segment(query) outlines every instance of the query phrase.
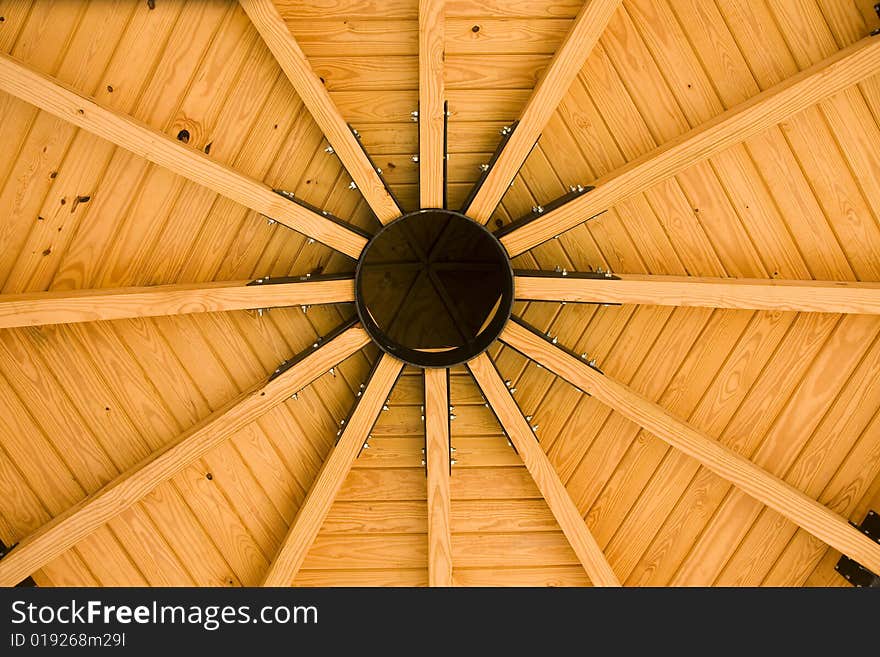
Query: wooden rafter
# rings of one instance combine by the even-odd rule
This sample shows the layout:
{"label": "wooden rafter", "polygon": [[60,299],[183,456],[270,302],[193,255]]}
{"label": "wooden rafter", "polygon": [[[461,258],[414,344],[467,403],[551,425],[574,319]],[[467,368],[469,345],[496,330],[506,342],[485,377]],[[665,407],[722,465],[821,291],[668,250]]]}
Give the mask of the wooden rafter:
{"label": "wooden rafter", "polygon": [[467,365],[510,440],[516,449],[592,582],[596,586],[621,586],[619,581],[561,480],[538,441],[528,422],[523,415],[490,358],[485,353],[470,361]]}
{"label": "wooden rafter", "polygon": [[400,216],[400,210],[334,103],[321,80],[311,67],[306,57],[275,6],[273,0],[240,0],[241,5],[256,28],[282,69],[369,205],[381,223],[386,224]]}
{"label": "wooden rafter", "polygon": [[444,170],[445,94],[444,71],[445,25],[445,0],[419,0],[419,191],[421,208],[442,208],[444,200]]}
{"label": "wooden rafter", "polygon": [[542,336],[516,321],[511,321],[502,333],[501,340],[586,393],[591,395],[669,444],[694,458],[703,465],[759,501],[784,516],[821,540],[875,572],[880,572],[880,546],[828,508],[714,439],[674,416],[657,404],[643,397],[627,386],[600,372],[551,343]]}
{"label": "wooden rafter", "polygon": [[577,17],[571,29],[535,88],[524,109],[514,131],[474,197],[466,212],[472,218],[484,224],[488,221],[549,120],[586,61],[622,0],[588,0]]}
{"label": "wooden rafter", "polygon": [[297,574],[336,496],[365,442],[403,367],[403,363],[383,353],[356,403],[354,411],[346,423],[336,445],[329,454],[309,491],[277,553],[262,583],[263,586],[288,586]]}
{"label": "wooden rafter", "polygon": [[194,426],[167,445],[120,475],[99,490],[23,539],[0,563],[0,586],[13,586],[129,507],[135,504],[151,491],[244,427],[280,403],[368,343],[369,339],[362,327],[356,326],[344,330],[276,376],[250,389]]}
{"label": "wooden rafter", "polygon": [[365,237],[348,228],[281,196],[264,184],[239,173],[204,154],[134,119],[107,108],[54,79],[32,70],[11,56],[0,54],[0,89],[15,96],[173,172],[323,243],[353,258],[358,258],[367,241]]}
{"label": "wooden rafter", "polygon": [[791,311],[841,313],[880,314],[880,283],[769,280],[637,275],[618,275],[620,279],[610,278],[587,278],[575,276],[551,276],[533,275],[523,272],[515,277],[515,297],[520,300],[632,304]]}
{"label": "wooden rafter", "polygon": [[5,328],[183,314],[347,302],[354,301],[354,282],[352,278],[333,279],[259,285],[251,284],[247,281],[236,281],[106,289],[99,289],[0,295],[0,328]]}
{"label": "wooden rafter", "polygon": [[868,37],[723,113],[703,124],[601,178],[593,183],[595,189],[560,207],[544,214],[500,238],[510,255],[514,257],[612,207],[624,199],[641,192],[724,149],[749,138],[832,95],[880,71],[880,38]]}
{"label": "wooden rafter", "polygon": [[449,374],[447,369],[427,368],[424,372],[425,402],[425,454],[427,481],[428,543],[428,574],[430,586],[452,586],[452,563],[450,517],[450,491]]}

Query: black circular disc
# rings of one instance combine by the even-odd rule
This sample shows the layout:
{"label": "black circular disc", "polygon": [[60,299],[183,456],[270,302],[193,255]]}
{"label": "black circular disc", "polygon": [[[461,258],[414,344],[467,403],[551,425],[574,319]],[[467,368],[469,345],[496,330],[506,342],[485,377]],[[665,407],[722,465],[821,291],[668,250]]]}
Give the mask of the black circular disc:
{"label": "black circular disc", "polygon": [[467,361],[483,352],[498,336],[510,315],[513,299],[513,274],[505,248],[485,227],[457,212],[438,209],[426,209],[407,214],[382,228],[369,242],[359,260],[356,273],[356,307],[365,329],[382,350],[408,363],[422,367],[447,367]]}

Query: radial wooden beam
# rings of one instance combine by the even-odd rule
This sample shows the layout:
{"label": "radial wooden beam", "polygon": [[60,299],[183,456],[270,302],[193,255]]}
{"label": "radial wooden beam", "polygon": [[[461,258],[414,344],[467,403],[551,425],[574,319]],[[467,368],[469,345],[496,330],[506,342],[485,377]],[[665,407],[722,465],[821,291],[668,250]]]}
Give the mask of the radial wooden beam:
{"label": "radial wooden beam", "polygon": [[622,0],[588,0],[531,95],[512,134],[473,199],[466,212],[472,218],[484,224],[488,221],[549,120],[586,61]]}
{"label": "radial wooden beam", "polygon": [[325,461],[279,549],[262,583],[263,586],[289,586],[299,570],[336,496],[365,442],[403,367],[402,362],[390,356],[383,354],[373,371],[357,402],[351,417],[347,420],[337,443]]}
{"label": "radial wooden beam", "polygon": [[445,0],[419,0],[419,191],[421,208],[442,208],[444,201],[444,165],[445,149],[444,145],[445,119],[444,53],[445,45]]}
{"label": "radial wooden beam", "polygon": [[880,314],[880,283],[770,280],[638,275],[618,275],[618,279],[607,277],[583,277],[573,274],[567,276],[531,274],[521,271],[515,278],[515,297],[520,300],[684,306],[762,310],[839,313]]}
{"label": "radial wooden beam", "polygon": [[333,279],[269,284],[251,284],[247,281],[236,281],[120,288],[31,293],[11,295],[0,295],[0,328],[46,325],[141,317],[161,316],[276,307],[350,302],[354,300],[354,278]]}
{"label": "radial wooden beam", "polygon": [[880,38],[868,37],[746,101],[594,182],[595,189],[560,207],[541,215],[502,237],[502,241],[512,258],[610,208],[626,198],[643,191],[720,151],[759,133],[830,96],[880,71]]}
{"label": "radial wooden beam", "polygon": [[37,570],[123,511],[136,503],[151,491],[244,427],[368,343],[370,339],[360,326],[352,326],[337,334],[321,346],[300,357],[287,369],[247,391],[191,428],[167,445],[117,477],[102,488],[26,537],[0,561],[0,586],[12,586]]}
{"label": "radial wooden beam", "polygon": [[402,215],[399,208],[332,100],[320,78],[314,71],[274,4],[271,0],[240,0],[241,5],[330,144],[369,205],[381,223],[386,224]]}
{"label": "radial wooden beam", "polygon": [[452,587],[452,563],[450,517],[450,490],[449,373],[447,369],[428,368],[424,370],[425,406],[425,454],[427,481],[428,543],[428,573],[430,586]]}
{"label": "radial wooden beam", "polygon": [[19,61],[5,54],[0,54],[0,90],[15,96],[173,172],[323,243],[355,259],[359,256],[368,238],[348,228],[277,194],[269,187],[234,170],[140,122],[109,109],[52,78],[31,70]]}
{"label": "radial wooden beam", "polygon": [[466,363],[508,437],[515,447],[592,582],[596,586],[621,586],[619,581],[561,480],[491,360],[485,353]]}
{"label": "radial wooden beam", "polygon": [[657,404],[643,397],[625,385],[598,371],[576,357],[555,346],[539,334],[516,321],[511,321],[502,333],[501,340],[586,393],[591,395],[669,444],[692,457],[757,500],[784,516],[821,540],[875,572],[880,572],[880,546],[829,509],[709,436],[674,416]]}

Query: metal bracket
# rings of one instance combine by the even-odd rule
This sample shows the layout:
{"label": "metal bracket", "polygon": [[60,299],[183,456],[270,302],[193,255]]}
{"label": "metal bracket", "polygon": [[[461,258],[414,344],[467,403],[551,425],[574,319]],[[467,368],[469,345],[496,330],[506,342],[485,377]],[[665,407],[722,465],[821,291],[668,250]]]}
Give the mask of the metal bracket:
{"label": "metal bracket", "polygon": [[[560,278],[581,279],[604,280],[621,280],[618,276],[614,275],[611,271],[589,271],[585,272],[579,271],[570,271],[558,268],[554,271],[536,270],[514,270],[514,277],[520,276],[531,278]],[[623,304],[619,303],[599,302],[561,301],[563,305],[570,303],[581,303],[600,306],[619,306]]]}
{"label": "metal bracket", "polygon": [[448,105],[448,101],[444,100],[444,124],[443,147],[443,209],[448,209],[448,120],[449,116]]}
{"label": "metal bracket", "polygon": [[[1,540],[0,543],[0,560],[7,556],[18,544],[17,542],[7,547]],[[27,577],[15,586],[18,587],[36,587],[37,585],[35,581],[31,577]]]}
{"label": "metal bracket", "polygon": [[329,212],[321,209],[297,197],[290,191],[279,189],[272,189],[275,193],[292,202],[319,215],[364,237],[369,239],[373,236],[370,232],[343,220]]}
{"label": "metal bracket", "polygon": [[[363,393],[367,388],[375,373],[381,361],[382,357],[381,354],[377,358],[364,382],[360,384],[359,389],[356,394],[354,403],[352,405],[346,418],[341,421],[339,429],[335,438],[337,444],[346,426],[349,422],[361,401]],[[378,414],[372,425],[367,433],[367,437],[359,450],[356,458],[359,458],[365,446],[368,442],[372,431],[378,419]],[[404,368],[401,368],[398,372],[397,376],[390,388],[392,391]],[[383,403],[380,413],[389,410],[387,398]]]}
{"label": "metal bracket", "polygon": [[[569,188],[569,192],[546,204],[537,206],[529,213],[494,231],[494,235],[499,239],[538,218],[563,206],[581,196],[593,190],[594,186],[585,186],[577,185]],[[586,218],[583,223],[592,219],[598,216],[602,213]]]}
{"label": "metal bracket", "polygon": [[[489,162],[481,165],[481,174],[469,193],[461,207],[461,212],[465,214],[484,183],[494,165],[497,161],[508,142],[512,136],[519,122],[518,120],[502,130],[502,137],[498,145]],[[530,154],[537,144],[539,140],[536,140],[529,153]],[[517,171],[511,180],[519,173]]]}
{"label": "metal bracket", "polygon": [[[583,362],[587,360],[583,356],[576,354],[574,351],[558,343],[555,338],[551,338],[548,334],[544,333],[521,318],[517,316],[511,316],[510,320],[519,324],[530,331],[539,336],[556,348],[560,349],[567,354]],[[604,375],[604,373],[595,363],[595,361],[589,361],[584,363],[598,373]],[[591,396],[588,392],[582,390],[583,393]],[[533,360],[527,356],[526,356],[526,359]]]}
{"label": "metal bracket", "polygon": [[271,381],[278,377],[321,347],[325,343],[330,341],[340,335],[353,326],[359,323],[359,318],[356,316],[342,324],[326,335],[317,338],[310,347],[297,354],[290,359],[282,362],[270,376],[267,382]]}
{"label": "metal bracket", "polygon": [[[835,570],[851,584],[856,587],[880,588],[880,575],[874,573],[852,559],[844,555],[840,559],[835,566]],[[880,545],[880,514],[870,509],[861,525],[851,524]]]}
{"label": "metal bracket", "polygon": [[385,180],[381,168],[377,166],[365,147],[362,142],[360,134],[351,124],[347,124],[354,137],[372,168],[378,176],[386,192],[392,199],[402,214],[403,213],[402,206],[393,192]]}
{"label": "metal bracket", "polygon": [[312,274],[308,273],[300,276],[288,276],[272,278],[267,276],[248,282],[247,286],[295,283],[304,282],[312,282],[338,280],[347,280],[352,278],[352,274]]}

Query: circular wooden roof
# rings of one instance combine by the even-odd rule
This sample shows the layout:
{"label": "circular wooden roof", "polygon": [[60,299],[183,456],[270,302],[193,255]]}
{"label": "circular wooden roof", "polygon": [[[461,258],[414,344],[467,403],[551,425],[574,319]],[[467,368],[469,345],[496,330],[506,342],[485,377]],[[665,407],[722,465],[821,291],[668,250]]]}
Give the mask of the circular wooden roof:
{"label": "circular wooden roof", "polygon": [[[33,577],[38,585],[847,585],[834,570],[841,553],[880,573],[880,546],[850,525],[880,506],[880,123],[880,18],[863,0],[718,0],[435,0],[56,3],[21,0],[0,7],[0,509],[1,585]],[[437,206],[460,211],[496,234],[516,270],[513,317],[486,353],[448,370],[411,368],[376,348],[355,318],[353,273],[369,237],[406,212]]]}

